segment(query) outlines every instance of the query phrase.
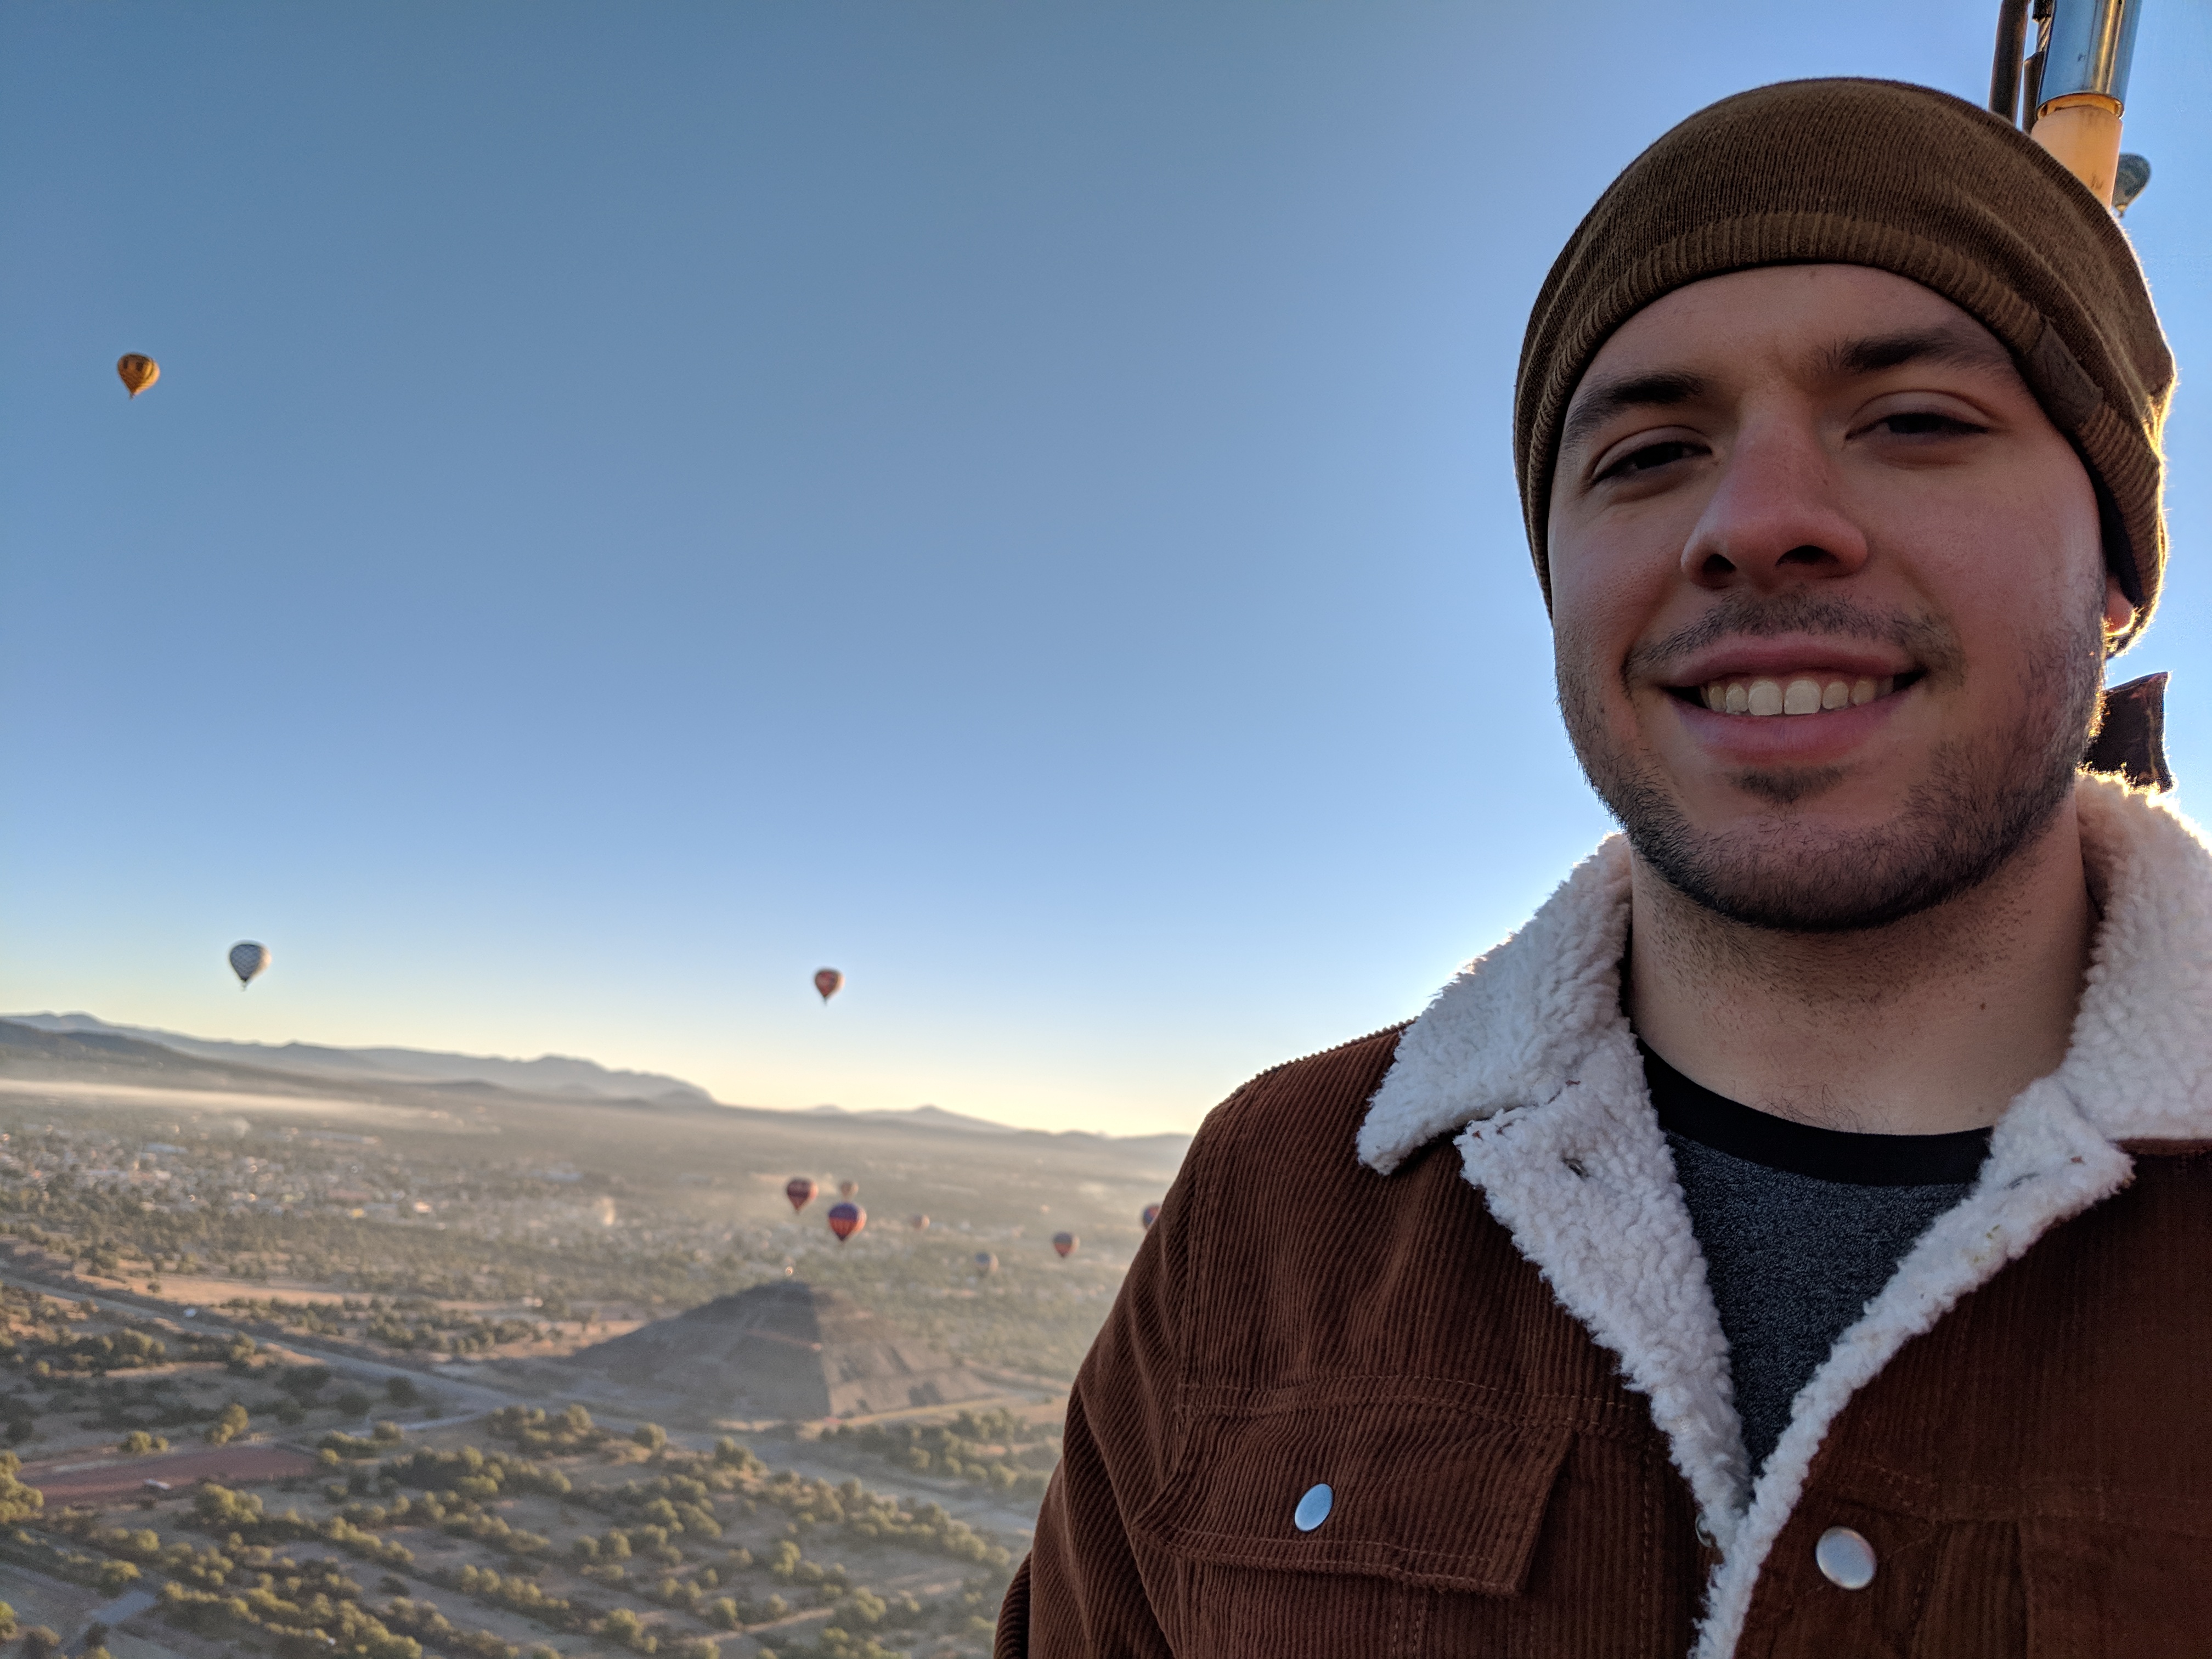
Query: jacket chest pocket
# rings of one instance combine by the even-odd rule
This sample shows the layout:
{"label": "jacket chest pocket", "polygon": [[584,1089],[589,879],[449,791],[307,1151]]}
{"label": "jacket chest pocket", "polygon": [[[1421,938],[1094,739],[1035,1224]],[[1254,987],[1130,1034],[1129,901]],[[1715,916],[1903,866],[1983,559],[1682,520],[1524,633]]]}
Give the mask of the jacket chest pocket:
{"label": "jacket chest pocket", "polygon": [[1173,1607],[1170,1633],[1180,1659],[1409,1659],[1423,1654],[1505,1653],[1514,1600],[1526,1585],[1540,1528],[1572,1436],[1562,1425],[1514,1423],[1477,1416],[1455,1403],[1369,1379],[1279,1390],[1195,1390],[1185,1404],[1185,1432],[1176,1468],[1158,1497],[1131,1524],[1135,1544],[1155,1562],[1153,1598]]}

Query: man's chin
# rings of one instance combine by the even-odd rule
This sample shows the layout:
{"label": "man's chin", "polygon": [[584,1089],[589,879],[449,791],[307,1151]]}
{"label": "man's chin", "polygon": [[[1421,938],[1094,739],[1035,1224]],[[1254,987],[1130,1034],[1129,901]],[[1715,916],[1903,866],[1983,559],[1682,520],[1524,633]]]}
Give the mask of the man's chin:
{"label": "man's chin", "polygon": [[1727,781],[1732,792],[1767,807],[1790,808],[1816,801],[1829,804],[1826,799],[1838,793],[1850,777],[1848,769],[1840,766],[1808,768],[1771,768],[1745,770],[1734,775]]}
{"label": "man's chin", "polygon": [[1742,925],[1784,933],[1829,933],[1881,928],[1942,903],[1983,884],[2045,827],[2069,793],[2070,773],[1984,793],[1923,785],[1890,811],[1869,810],[1802,773],[1762,775],[1773,789],[1795,788],[1790,802],[1703,823],[1692,812],[1647,789],[1615,804],[1635,851],[1672,887],[1701,908]]}
{"label": "man's chin", "polygon": [[1680,824],[1659,828],[1647,823],[1632,827],[1629,838],[1638,854],[1669,885],[1703,909],[1747,927],[1791,933],[1837,933],[1878,928],[1933,907],[1987,873],[1929,866],[1928,859],[1909,857],[1894,832],[1767,818],[1706,834]]}

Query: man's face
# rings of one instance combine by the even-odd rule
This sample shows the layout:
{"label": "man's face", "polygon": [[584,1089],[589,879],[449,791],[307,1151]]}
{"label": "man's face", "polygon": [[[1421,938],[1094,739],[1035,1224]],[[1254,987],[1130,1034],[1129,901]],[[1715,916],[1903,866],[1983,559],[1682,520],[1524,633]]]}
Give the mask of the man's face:
{"label": "man's face", "polygon": [[2082,464],[2034,401],[2002,345],[1959,307],[1911,281],[1863,267],[1812,264],[1732,273],[1674,292],[1636,315],[1604,344],[1570,403],[1549,507],[1549,546],[1561,705],[1583,767],[1641,853],[1672,884],[1709,908],[1753,925],[1813,932],[1875,926],[1926,908],[1979,882],[2045,826],[2065,798],[2094,717],[2106,624],[2127,612],[2104,572],[2096,500]]}

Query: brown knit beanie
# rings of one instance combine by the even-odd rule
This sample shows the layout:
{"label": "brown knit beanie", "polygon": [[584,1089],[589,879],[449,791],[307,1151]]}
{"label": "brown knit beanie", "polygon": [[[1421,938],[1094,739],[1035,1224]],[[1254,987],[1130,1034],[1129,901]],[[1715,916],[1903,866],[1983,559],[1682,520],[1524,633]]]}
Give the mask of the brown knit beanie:
{"label": "brown knit beanie", "polygon": [[2157,597],[2166,556],[2160,437],[2175,369],[2137,259],[2112,213],[2042,148],[2004,119],[1942,92],[1887,81],[1830,79],[1778,83],[1726,99],[1684,120],[1646,150],[1607,190],[1557,258],[1530,313],[1516,390],[1515,454],[1531,550],[1549,604],[1546,526],[1562,419],[1578,382],[1605,340],[1634,313],[1670,291],[1708,277],[1752,267],[1796,263],[1845,263],[1884,270],[1920,283],[1967,311],[2009,349],[2050,419],[2073,441],[2099,488],[2107,561],[2144,625]]}

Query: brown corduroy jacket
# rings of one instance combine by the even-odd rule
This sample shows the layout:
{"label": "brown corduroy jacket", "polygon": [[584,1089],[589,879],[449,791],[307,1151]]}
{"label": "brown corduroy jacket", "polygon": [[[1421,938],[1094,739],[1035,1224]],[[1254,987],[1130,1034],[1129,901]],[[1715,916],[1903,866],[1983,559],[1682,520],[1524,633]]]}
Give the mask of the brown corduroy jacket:
{"label": "brown corduroy jacket", "polygon": [[[1618,999],[1626,856],[1609,842],[1521,933],[1455,979],[1419,1022],[1263,1074],[1208,1118],[1074,1389],[1061,1463],[999,1625],[998,1658],[1340,1659],[1387,1656],[1772,1656],[2190,1655],[2212,1654],[2212,857],[2183,822],[2146,798],[2087,781],[2080,795],[2085,842],[2105,919],[2067,1060],[2008,1107],[1975,1191],[1925,1235],[1813,1380],[1755,1484],[1747,1478],[1717,1316]],[[1873,1546],[1872,1583],[1845,1589],[1821,1573],[1815,1546],[1830,1528],[1850,1528]],[[1317,1526],[1300,1526],[1301,1498],[1324,1484],[1333,1500]]]}

